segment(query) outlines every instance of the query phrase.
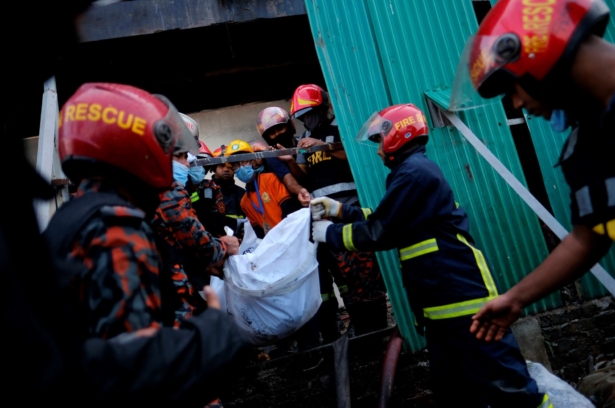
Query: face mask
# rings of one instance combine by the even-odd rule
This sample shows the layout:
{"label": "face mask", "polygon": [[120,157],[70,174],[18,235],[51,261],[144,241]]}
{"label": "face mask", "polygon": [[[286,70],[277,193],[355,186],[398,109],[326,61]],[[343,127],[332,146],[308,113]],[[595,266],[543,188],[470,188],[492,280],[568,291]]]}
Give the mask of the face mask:
{"label": "face mask", "polygon": [[313,130],[317,128],[319,125],[321,121],[321,115],[320,111],[313,109],[303,115],[303,123],[305,128],[309,130]]}
{"label": "face mask", "polygon": [[189,169],[188,167],[176,161],[172,161],[173,169],[173,179],[181,183],[185,186],[187,182]]}
{"label": "face mask", "polygon": [[570,124],[567,115],[565,111],[561,109],[554,109],[551,115],[550,123],[553,130],[557,132],[563,132],[568,128]]}
{"label": "face mask", "polygon": [[254,170],[251,165],[246,165],[248,166],[243,166],[236,170],[235,174],[242,182],[247,183],[252,180],[252,179],[254,175]]}
{"label": "face mask", "polygon": [[202,182],[205,176],[205,170],[203,166],[197,166],[193,167],[190,167],[188,172],[191,182],[195,185],[197,185]]}
{"label": "face mask", "polygon": [[286,148],[290,148],[295,147],[294,138],[292,132],[288,132],[277,136],[273,141],[273,145],[279,144]]}
{"label": "face mask", "polygon": [[262,165],[253,171],[256,173],[262,173],[264,169],[264,165]]}

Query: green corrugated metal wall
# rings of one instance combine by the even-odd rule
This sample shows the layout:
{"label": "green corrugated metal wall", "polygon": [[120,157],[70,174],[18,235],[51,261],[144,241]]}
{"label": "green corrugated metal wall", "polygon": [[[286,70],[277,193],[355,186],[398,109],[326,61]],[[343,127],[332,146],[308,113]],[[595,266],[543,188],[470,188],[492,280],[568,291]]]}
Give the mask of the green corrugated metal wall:
{"label": "green corrugated metal wall", "polygon": [[[570,220],[570,190],[559,167],[553,167],[557,162],[562,146],[570,131],[558,134],[552,130],[548,122],[540,118],[533,118],[528,116],[527,121],[536,151],[546,188],[555,218],[569,231],[572,227]],[[591,273],[587,273],[581,280],[585,297],[590,299],[607,295],[608,291]],[[615,269],[615,247],[613,247],[607,256],[599,262],[612,276]],[[613,17],[609,23],[605,37],[609,41],[615,44],[615,23]],[[605,0],[611,10],[615,12],[615,0]],[[497,2],[492,0],[492,5]]]}
{"label": "green corrugated metal wall", "polygon": [[[392,104],[411,101],[429,114],[423,92],[451,87],[465,39],[478,27],[470,0],[305,0],[318,55],[339,124],[342,137],[358,187],[363,206],[375,207],[382,196],[386,172],[374,149],[355,143],[353,138],[370,114]],[[470,218],[472,234],[491,262],[495,276],[504,291],[530,272],[548,253],[537,218],[524,203],[475,151],[454,128],[435,129],[430,119],[431,134],[427,152],[442,168],[456,195],[456,199],[466,210]],[[520,181],[525,182],[503,109],[498,103],[459,114],[461,118]],[[398,261],[394,251],[378,254],[387,286],[402,333],[411,349],[418,350],[424,346],[424,340],[412,330],[410,312],[401,283]],[[526,312],[533,313],[561,306],[559,296],[552,295],[528,308]]]}

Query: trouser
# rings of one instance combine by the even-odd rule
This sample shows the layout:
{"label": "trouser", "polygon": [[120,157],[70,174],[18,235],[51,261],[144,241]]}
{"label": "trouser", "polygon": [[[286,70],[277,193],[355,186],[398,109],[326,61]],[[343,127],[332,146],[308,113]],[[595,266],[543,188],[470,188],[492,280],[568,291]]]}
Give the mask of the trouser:
{"label": "trouser", "polygon": [[484,342],[468,331],[471,324],[471,316],[465,316],[458,318],[426,322],[426,336],[434,394],[440,407],[452,407],[456,406],[501,408],[526,408],[549,407],[548,397],[539,392],[535,380],[530,377],[525,361],[520,352],[518,344],[510,329],[501,341]]}

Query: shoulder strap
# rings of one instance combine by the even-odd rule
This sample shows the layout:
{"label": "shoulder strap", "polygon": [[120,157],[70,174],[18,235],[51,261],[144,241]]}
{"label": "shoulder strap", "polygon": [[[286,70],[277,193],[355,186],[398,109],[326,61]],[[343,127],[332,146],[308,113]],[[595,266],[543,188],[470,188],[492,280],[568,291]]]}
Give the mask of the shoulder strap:
{"label": "shoulder strap", "polygon": [[91,193],[75,198],[64,204],[55,212],[43,234],[44,239],[47,241],[52,256],[65,257],[68,252],[77,234],[102,207],[109,206],[121,206],[135,208],[129,202],[115,194],[100,192]]}

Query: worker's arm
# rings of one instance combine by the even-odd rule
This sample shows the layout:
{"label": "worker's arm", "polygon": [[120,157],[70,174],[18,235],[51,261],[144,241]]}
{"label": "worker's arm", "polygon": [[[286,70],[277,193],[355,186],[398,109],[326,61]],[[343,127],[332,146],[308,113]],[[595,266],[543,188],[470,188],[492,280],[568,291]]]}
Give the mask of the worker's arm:
{"label": "worker's arm", "polygon": [[299,202],[303,207],[308,207],[311,199],[309,192],[303,186],[299,184],[294,176],[290,172],[283,177],[282,182],[285,187],[291,194],[296,195]]}
{"label": "worker's arm", "polygon": [[595,233],[586,226],[576,225],[571,233],[567,235],[549,256],[535,269],[507,292],[483,306],[473,317],[474,321],[470,329],[480,339],[500,341],[508,327],[520,317],[525,307],[542,298],[580,277],[605,255],[612,242],[609,238]]}
{"label": "worker's arm", "polygon": [[423,228],[423,224],[429,223],[440,206],[447,204],[451,206],[455,204],[452,197],[444,199],[439,195],[440,180],[425,169],[418,168],[407,171],[398,171],[388,186],[385,194],[378,206],[372,214],[368,214],[369,210],[343,204],[341,212],[344,221],[361,220],[348,224],[334,224],[328,227],[326,235],[326,242],[334,247],[342,250],[359,251],[378,251],[396,248],[399,243],[399,238],[411,230]]}

